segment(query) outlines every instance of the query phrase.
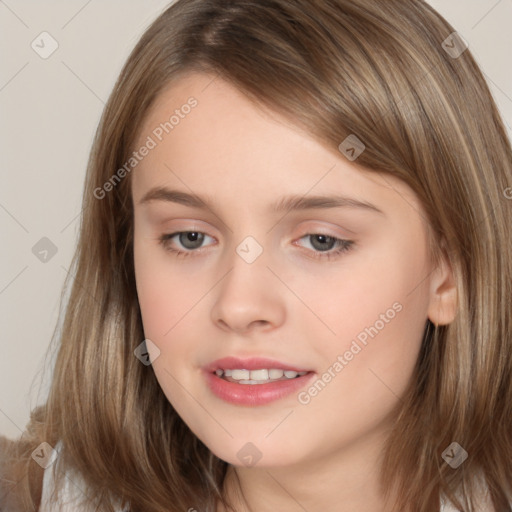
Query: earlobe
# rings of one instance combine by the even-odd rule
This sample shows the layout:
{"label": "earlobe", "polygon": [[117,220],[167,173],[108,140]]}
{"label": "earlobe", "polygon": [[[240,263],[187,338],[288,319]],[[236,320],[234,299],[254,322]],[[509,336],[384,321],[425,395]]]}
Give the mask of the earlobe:
{"label": "earlobe", "polygon": [[430,299],[428,311],[428,317],[433,324],[437,325],[446,325],[451,323],[455,319],[457,310],[457,289],[453,270],[445,251],[443,250],[442,257],[438,267],[434,271],[431,277],[430,284]]}

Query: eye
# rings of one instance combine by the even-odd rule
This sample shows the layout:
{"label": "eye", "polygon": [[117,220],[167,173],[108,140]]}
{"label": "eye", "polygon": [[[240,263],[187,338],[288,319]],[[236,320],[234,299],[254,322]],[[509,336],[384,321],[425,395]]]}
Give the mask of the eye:
{"label": "eye", "polygon": [[[167,251],[175,253],[178,256],[189,256],[192,252],[196,252],[200,248],[206,237],[212,238],[204,233],[197,231],[183,231],[169,234],[164,234],[159,237],[159,242]],[[181,250],[172,246],[170,242],[175,238],[185,250]]]}
{"label": "eye", "polygon": [[[198,231],[183,231],[169,234],[164,234],[159,237],[159,243],[168,251],[179,257],[184,257],[201,252],[199,250],[206,238],[213,238],[206,234]],[[332,259],[350,250],[355,242],[320,233],[309,233],[298,240],[309,239],[313,257],[321,259]],[[184,250],[175,247],[170,243],[174,240],[175,244],[177,242]]]}
{"label": "eye", "polygon": [[299,240],[306,239],[310,239],[310,244],[313,249],[313,257],[331,259],[336,257],[350,250],[355,242],[320,233],[310,233],[300,238]]}

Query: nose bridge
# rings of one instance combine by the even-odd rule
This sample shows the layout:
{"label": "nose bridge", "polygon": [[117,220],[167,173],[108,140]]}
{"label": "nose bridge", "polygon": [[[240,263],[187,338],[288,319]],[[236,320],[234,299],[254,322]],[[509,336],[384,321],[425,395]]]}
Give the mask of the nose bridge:
{"label": "nose bridge", "polygon": [[224,280],[223,287],[223,292],[243,299],[244,295],[252,293],[254,298],[256,297],[255,293],[259,293],[258,290],[269,289],[268,279],[271,275],[267,267],[268,261],[268,251],[264,248],[263,243],[258,242],[254,236],[248,235],[234,247],[227,257],[227,263],[231,269]]}
{"label": "nose bridge", "polygon": [[227,258],[230,270],[219,285],[212,311],[212,320],[217,324],[238,331],[245,331],[253,324],[266,324],[278,325],[283,321],[284,311],[283,297],[277,288],[274,277],[267,267],[269,260],[269,253],[259,241],[254,236],[250,235],[244,238],[234,249]]}
{"label": "nose bridge", "polygon": [[239,257],[242,260],[249,266],[253,265],[260,258],[260,265],[263,258],[264,261],[267,257],[267,254],[262,258],[262,256],[265,251],[263,246],[253,235],[247,235],[238,245],[235,250],[236,253]]}

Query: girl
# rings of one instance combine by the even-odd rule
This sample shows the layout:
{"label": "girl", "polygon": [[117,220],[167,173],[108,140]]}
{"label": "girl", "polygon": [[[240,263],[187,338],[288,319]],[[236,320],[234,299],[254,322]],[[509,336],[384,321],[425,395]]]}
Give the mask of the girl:
{"label": "girl", "polygon": [[84,195],[84,208],[71,292],[47,406],[35,410],[26,433],[16,446],[5,448],[4,510],[199,511],[450,511],[512,511],[512,329],[510,307],[512,288],[512,153],[500,115],[464,39],[422,0],[267,0],[177,0],[151,25],[131,54],[107,104],[91,152]]}

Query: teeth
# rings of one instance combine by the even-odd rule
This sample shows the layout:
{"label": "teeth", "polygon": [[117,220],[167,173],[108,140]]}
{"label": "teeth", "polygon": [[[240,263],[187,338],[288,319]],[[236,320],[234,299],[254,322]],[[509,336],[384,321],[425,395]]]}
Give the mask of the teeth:
{"label": "teeth", "polygon": [[236,380],[246,380],[250,379],[250,373],[252,373],[248,370],[232,370],[232,372],[231,377]]}
{"label": "teeth", "polygon": [[254,370],[250,372],[250,378],[251,380],[260,381],[268,380],[269,378],[269,371],[266,369],[263,369],[259,370]]}
{"label": "teeth", "polygon": [[307,371],[300,372],[278,369],[259,369],[255,370],[237,369],[217,369],[215,372],[218,377],[229,377],[237,381],[241,384],[255,384],[274,380],[278,380],[286,378],[291,379],[307,374]]}
{"label": "teeth", "polygon": [[270,369],[269,372],[269,378],[272,379],[279,379],[283,377],[284,373],[284,371],[279,369]]}

